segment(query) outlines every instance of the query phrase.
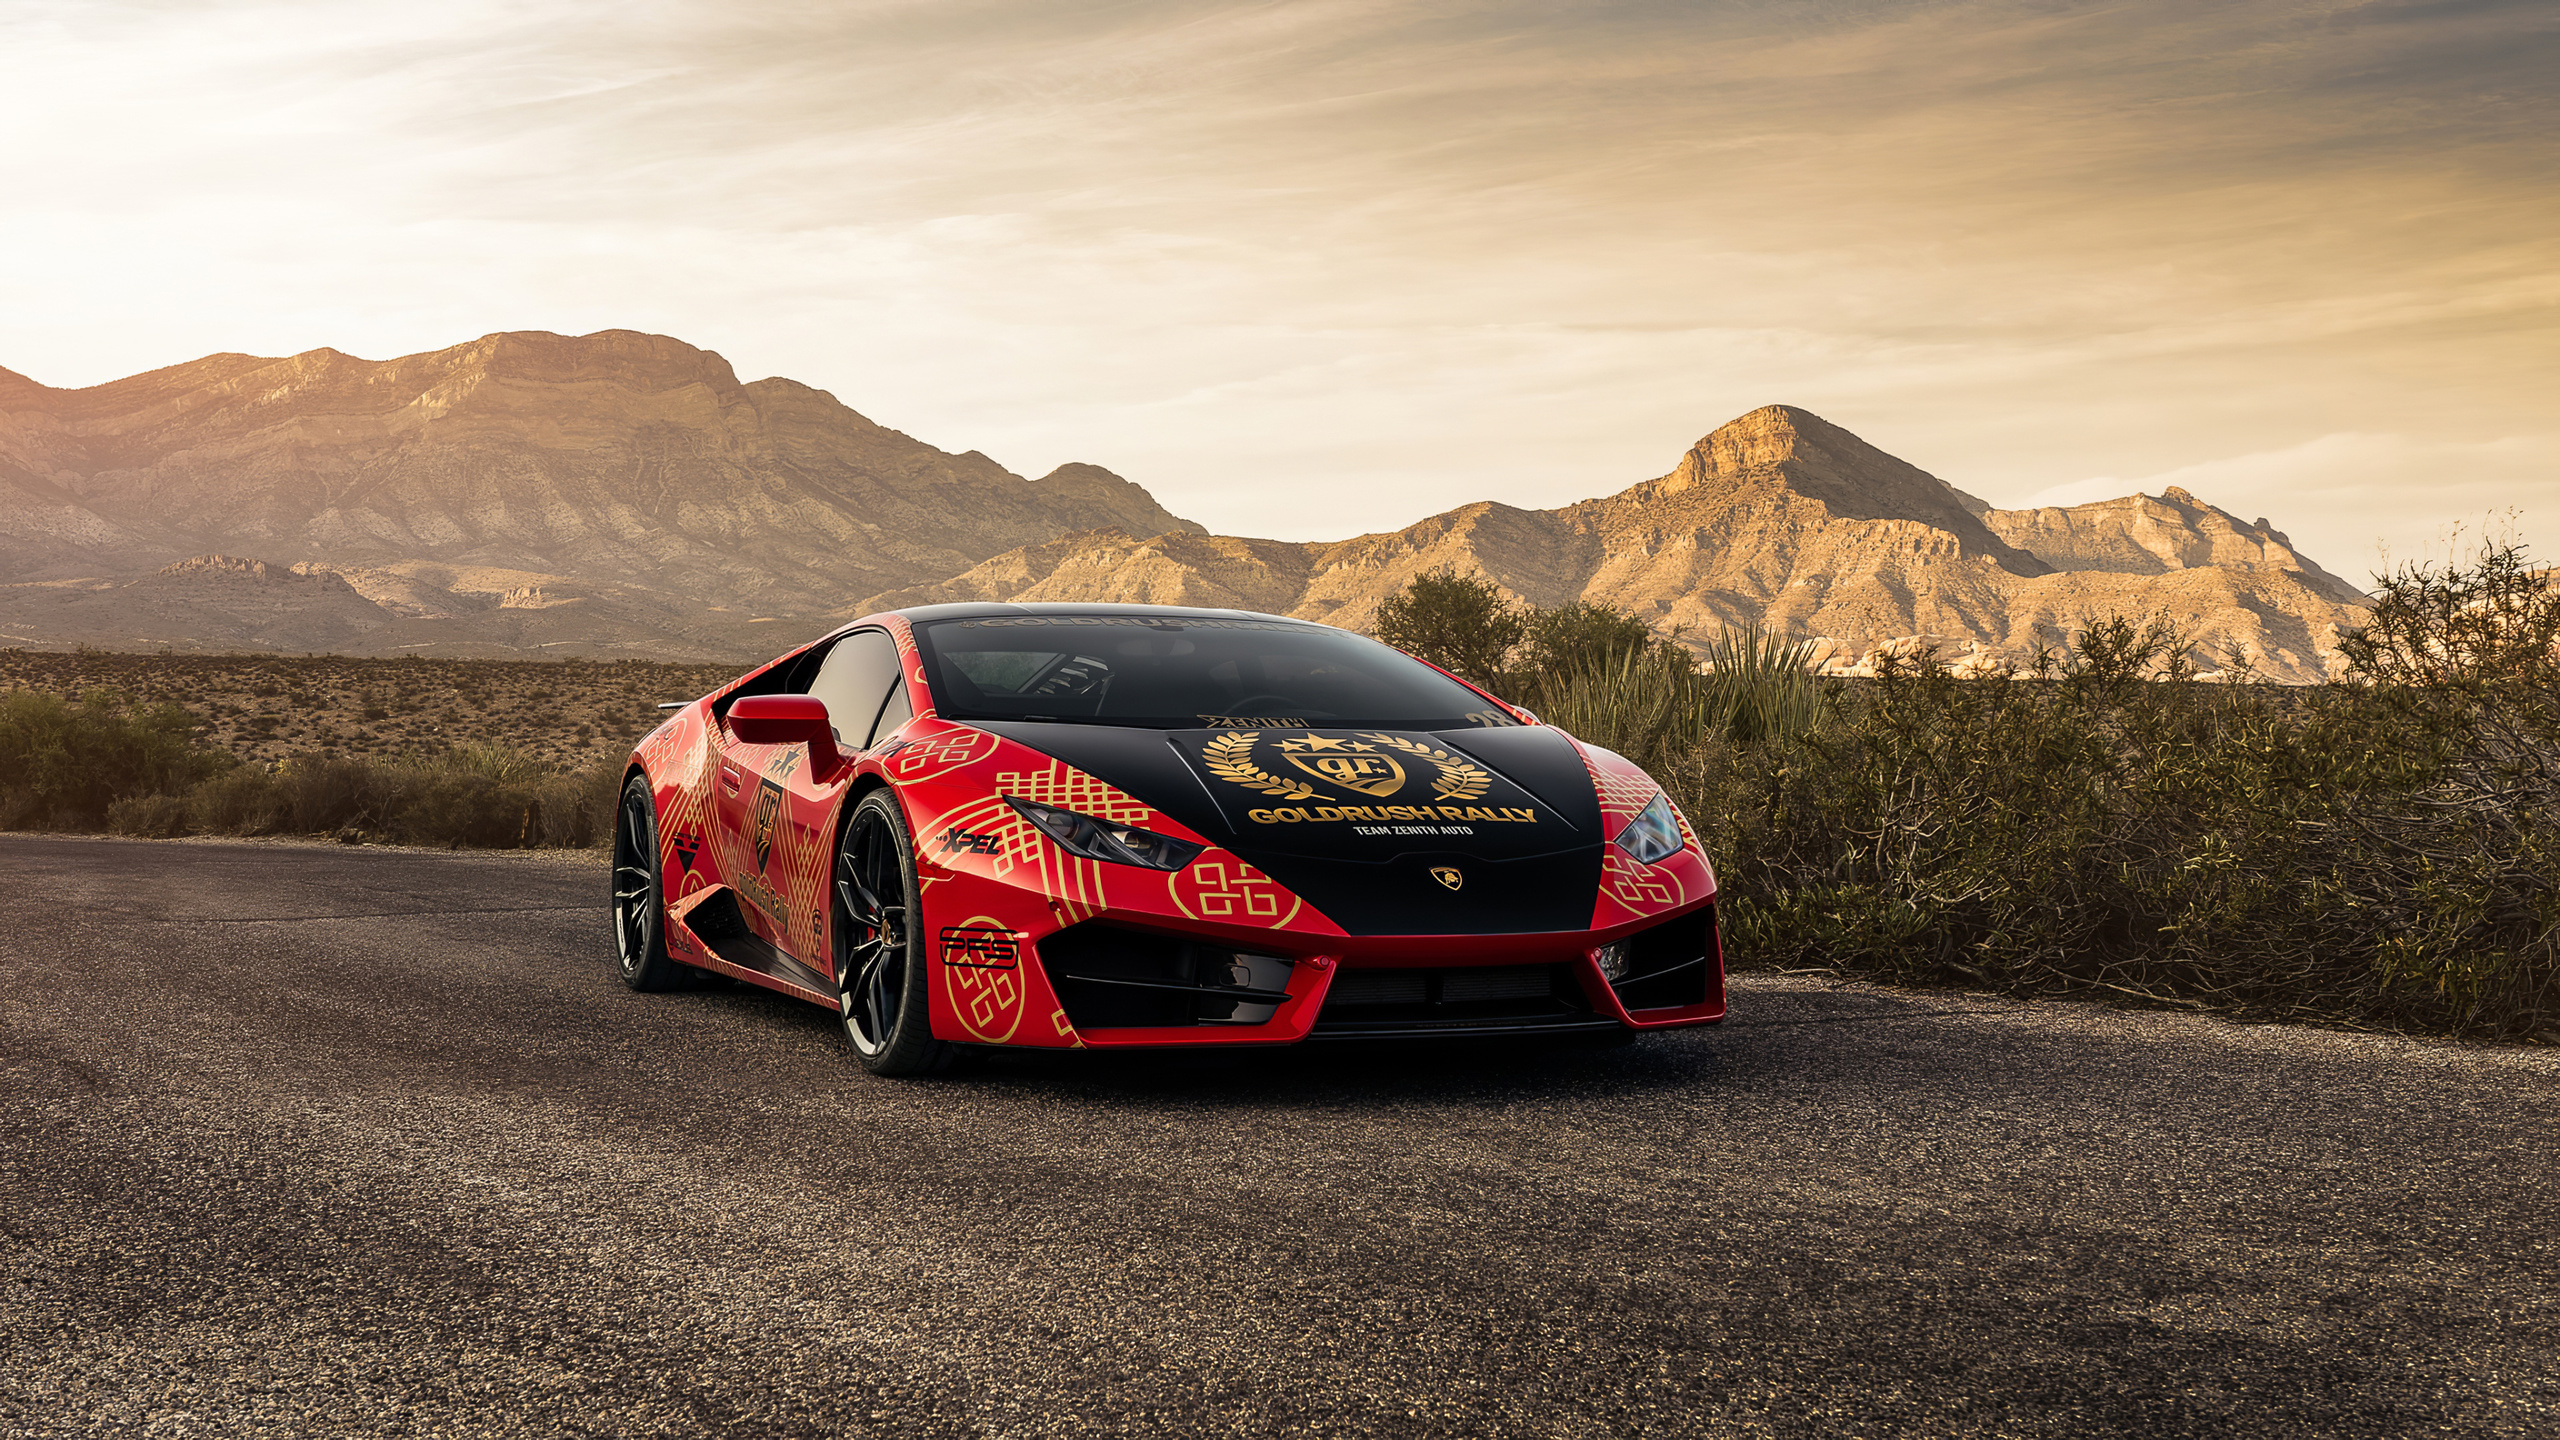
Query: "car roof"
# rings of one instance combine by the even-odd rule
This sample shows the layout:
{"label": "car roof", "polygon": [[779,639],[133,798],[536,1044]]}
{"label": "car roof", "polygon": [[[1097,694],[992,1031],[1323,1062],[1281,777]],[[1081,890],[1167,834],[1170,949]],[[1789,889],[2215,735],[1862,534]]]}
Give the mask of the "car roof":
{"label": "car roof", "polygon": [[1168,618],[1190,618],[1269,621],[1324,627],[1318,622],[1292,617],[1232,609],[1134,604],[1054,602],[1004,603],[997,602],[963,602],[909,607],[888,612],[914,622],[1006,616],[1060,614]]}

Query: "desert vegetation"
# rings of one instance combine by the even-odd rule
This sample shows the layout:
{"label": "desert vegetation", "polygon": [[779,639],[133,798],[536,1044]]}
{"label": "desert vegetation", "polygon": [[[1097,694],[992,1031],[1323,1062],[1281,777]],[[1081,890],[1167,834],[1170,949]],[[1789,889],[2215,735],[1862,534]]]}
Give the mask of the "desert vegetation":
{"label": "desert vegetation", "polygon": [[0,826],[142,835],[332,835],[344,839],[449,846],[590,846],[608,837],[622,756],[659,719],[652,702],[698,696],[735,675],[734,668],[623,663],[353,659],[348,657],[193,656],[0,650]]}
{"label": "desert vegetation", "polygon": [[269,766],[306,757],[386,760],[464,746],[496,746],[548,767],[568,768],[619,755],[657,722],[654,702],[693,698],[734,677],[745,667],[621,662],[361,658],[345,656],[146,654],[85,649],[63,652],[0,649],[0,692],[35,691],[68,698],[106,689],[144,707],[174,703],[187,713],[204,743],[246,762]]}
{"label": "desert vegetation", "polygon": [[2102,617],[2020,679],[1958,679],[1926,654],[1862,681],[1816,680],[1801,647],[1743,628],[1698,652],[1646,634],[1633,618],[1506,608],[1484,582],[1449,574],[1422,577],[1381,620],[1386,637],[1501,691],[1582,737],[1640,760],[1671,788],[1720,866],[1728,957],[1738,966],[1849,970],[1890,980],[2122,998],[2252,1017],[2560,1041],[2560,586],[2506,549],[2461,568],[2412,567],[2387,578],[2366,628],[2347,642],[2348,678],[2318,688],[2195,681],[2185,639],[2166,623]]}
{"label": "desert vegetation", "polygon": [[[1382,636],[1492,688],[1587,740],[1635,758],[1668,784],[1721,868],[1729,960],[1738,967],[1845,970],[1898,981],[2102,996],[2252,1017],[2560,1041],[2560,586],[2505,549],[2464,568],[2410,568],[2386,579],[2365,628],[2346,642],[2347,678],[2317,688],[2195,680],[2185,638],[2160,621],[2098,618],[2018,679],[1960,679],[1924,653],[1861,680],[1817,679],[1803,644],[1741,626],[1696,647],[1601,606],[1514,607],[1487,582],[1446,572],[1420,577],[1379,612]],[[650,701],[703,693],[726,669],[569,663],[0,654],[0,826],[139,834],[315,834],[433,845],[594,845],[606,838],[620,755],[656,719]]]}

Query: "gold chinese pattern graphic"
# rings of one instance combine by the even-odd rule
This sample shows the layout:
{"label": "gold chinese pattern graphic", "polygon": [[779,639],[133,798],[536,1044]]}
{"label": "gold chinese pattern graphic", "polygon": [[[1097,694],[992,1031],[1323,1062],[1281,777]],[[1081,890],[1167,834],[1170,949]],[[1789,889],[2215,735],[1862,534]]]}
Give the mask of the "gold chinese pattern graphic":
{"label": "gold chinese pattern graphic", "polygon": [[1254,762],[1252,753],[1257,736],[1254,732],[1236,732],[1221,736],[1204,747],[1203,763],[1212,774],[1231,783],[1284,799],[1303,800],[1315,798],[1318,792],[1305,782],[1272,774],[1263,770]]}
{"label": "gold chinese pattern graphic", "polygon": [[1490,787],[1492,778],[1489,772],[1449,752],[1409,738],[1385,734],[1365,734],[1361,737],[1428,761],[1439,772],[1433,783],[1434,793],[1447,800],[1462,801],[1480,798]]}
{"label": "gold chinese pattern graphic", "polygon": [[1189,918],[1252,923],[1277,929],[1295,920],[1303,904],[1302,899],[1254,867],[1234,858],[1214,855],[1203,858],[1168,877],[1168,891],[1176,906]]}

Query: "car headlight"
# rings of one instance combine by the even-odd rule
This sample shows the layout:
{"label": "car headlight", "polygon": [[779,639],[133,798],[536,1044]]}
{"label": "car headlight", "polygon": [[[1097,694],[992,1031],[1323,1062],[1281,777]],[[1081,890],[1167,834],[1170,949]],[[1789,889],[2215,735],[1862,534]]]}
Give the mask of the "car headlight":
{"label": "car headlight", "polygon": [[1007,802],[1024,818],[1070,852],[1082,858],[1176,872],[1202,853],[1206,847],[1135,827],[1120,825],[1077,812],[1006,796]]}
{"label": "car headlight", "polygon": [[1680,827],[1666,795],[1658,793],[1651,802],[1631,820],[1616,839],[1616,843],[1638,862],[1651,865],[1678,852],[1684,843]]}

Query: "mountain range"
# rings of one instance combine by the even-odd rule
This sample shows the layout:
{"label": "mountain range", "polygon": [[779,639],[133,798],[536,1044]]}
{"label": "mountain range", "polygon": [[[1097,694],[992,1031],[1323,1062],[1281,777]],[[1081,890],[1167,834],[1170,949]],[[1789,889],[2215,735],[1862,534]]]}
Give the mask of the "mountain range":
{"label": "mountain range", "polygon": [[2332,670],[2339,629],[2359,623],[2361,594],[2302,555],[2264,519],[2245,522],[2178,489],[2062,509],[1998,510],[1800,408],[1770,405],[1713,430],[1660,478],[1549,511],[1478,502],[1390,531],[1321,543],[1222,537],[1167,512],[1146,490],[1095,465],[1071,464],[1030,480],[973,451],[954,455],[868,420],[827,393],[781,378],[741,383],[722,357],[665,337],[610,330],[582,337],[516,332],[379,363],[323,349],[279,360],[226,354],[72,391],[0,370],[0,645],[755,660],[833,622],[888,605],[962,599],[1113,600],[1240,606],[1362,628],[1413,575],[1445,565],[1491,577],[1519,600],[1604,602],[1691,638],[1750,621],[1820,639],[1830,667],[1854,673],[1880,646],[1929,644],[1976,670],[2005,666],[2106,614],[2165,614],[2192,635],[2208,668],[2237,653],[2279,680],[2315,680]]}

